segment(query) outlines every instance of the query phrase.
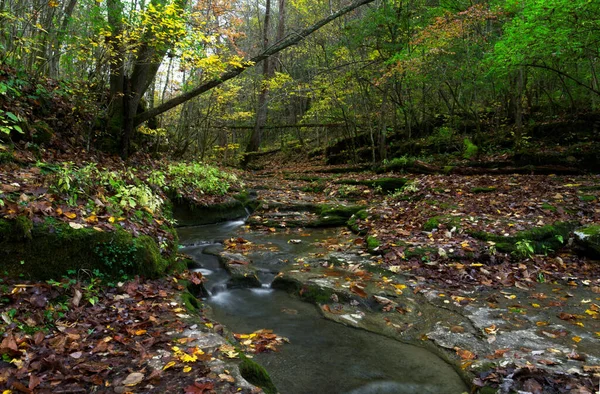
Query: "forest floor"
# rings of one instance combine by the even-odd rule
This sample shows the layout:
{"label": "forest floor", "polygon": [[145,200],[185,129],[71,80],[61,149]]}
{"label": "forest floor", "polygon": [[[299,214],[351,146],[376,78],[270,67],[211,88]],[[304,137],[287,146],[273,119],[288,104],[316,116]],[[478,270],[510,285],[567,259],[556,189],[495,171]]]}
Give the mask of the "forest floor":
{"label": "forest floor", "polygon": [[[352,172],[352,168],[288,164],[284,169],[274,165],[268,170],[241,173],[247,189],[257,191],[260,205],[249,219],[252,231],[295,232],[306,226],[340,225],[344,228],[329,246],[332,252],[345,251],[350,263],[323,264],[323,256],[307,256],[298,269],[282,273],[282,277],[332,288],[331,298],[317,301],[327,318],[408,341],[432,344],[480,387],[521,389],[529,392],[594,393],[600,370],[600,264],[580,253],[572,239],[573,226],[600,223],[600,178],[595,175],[416,175],[397,173]],[[223,329],[180,296],[186,292],[186,283],[202,281],[199,275],[185,272],[154,280],[134,279],[108,285],[105,280],[81,273],[56,281],[44,282],[3,278],[0,311],[4,335],[0,348],[0,387],[10,392],[172,392],[203,393],[252,392],[257,388],[246,384],[230,361],[239,359],[239,352],[219,335]],[[1,208],[3,217],[23,213],[35,217],[53,216],[75,228],[90,227],[109,232],[114,224],[114,216],[69,209],[66,201],[55,201],[44,184],[44,172],[33,158],[22,157],[19,165],[3,165],[0,179],[3,193],[16,195],[18,200]],[[121,219],[130,230],[166,238],[159,216],[136,217],[132,212]],[[280,343],[277,335],[264,331],[251,337],[256,349],[270,350]],[[559,223],[570,225],[551,229],[549,235],[522,232]],[[198,194],[197,202],[215,203],[221,200]],[[352,213],[351,224],[358,237],[343,226]],[[347,317],[368,315],[368,324]],[[122,166],[104,161],[103,166]]]}
{"label": "forest floor", "polygon": [[[306,207],[317,205],[365,208],[354,215],[350,227],[362,235],[355,239],[342,230],[337,243],[332,241],[330,250],[345,253],[320,256],[300,256],[301,264],[280,274],[284,281],[301,282],[300,296],[314,286],[335,293],[330,298],[316,300],[326,318],[411,342],[420,341],[432,343],[461,369],[470,373],[475,386],[519,390],[535,393],[593,393],[597,390],[600,368],[600,266],[597,256],[589,258],[573,240],[573,228],[600,223],[600,178],[596,175],[559,176],[555,175],[419,175],[400,173],[353,172],[350,166],[329,167],[291,164],[279,169],[273,165],[264,165],[269,169],[247,174],[247,187],[258,189],[258,199],[263,203],[248,221],[256,230],[298,233],[298,228],[315,226],[323,216]],[[385,190],[390,178],[394,181],[402,178],[407,183],[398,190]]]}

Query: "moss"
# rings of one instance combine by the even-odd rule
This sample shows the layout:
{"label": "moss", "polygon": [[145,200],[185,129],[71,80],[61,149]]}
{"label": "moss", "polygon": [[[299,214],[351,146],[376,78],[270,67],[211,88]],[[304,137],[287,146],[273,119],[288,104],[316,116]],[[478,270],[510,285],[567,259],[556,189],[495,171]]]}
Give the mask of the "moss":
{"label": "moss", "polygon": [[359,220],[363,220],[367,219],[368,215],[367,211],[363,209],[355,213],[346,223],[349,229],[356,234],[360,235],[364,235],[368,232],[368,228],[363,228],[359,227],[358,219]]}
{"label": "moss", "polygon": [[[2,219],[0,223],[0,259],[3,263],[3,268],[12,276],[24,275],[29,278],[44,279],[59,278],[69,270],[85,269],[90,270],[97,269],[111,277],[117,277],[123,274],[141,275],[155,277],[163,273],[170,262],[163,258],[155,241],[146,235],[136,238],[121,228],[111,232],[99,232],[89,228],[73,229],[68,224],[51,219],[39,224],[30,226],[29,221],[9,221]],[[29,238],[23,235],[30,234]]]}
{"label": "moss", "polygon": [[419,247],[415,248],[409,249],[404,252],[404,254],[407,259],[416,258],[421,259],[425,257],[430,256],[436,253],[436,249],[430,248],[424,247],[426,248],[420,248]]}
{"label": "moss", "polygon": [[337,216],[342,217],[348,219],[354,214],[365,208],[364,206],[356,206],[334,205],[335,206],[329,205],[320,205],[320,216],[324,217],[325,216]]}
{"label": "moss", "polygon": [[453,169],[454,171],[454,166],[444,166],[442,170],[443,173],[447,175],[448,174],[452,173]]}
{"label": "moss", "polygon": [[239,365],[240,374],[245,379],[252,384],[260,388],[267,394],[275,394],[278,392],[269,375],[264,368],[252,360],[247,358],[243,353],[239,352],[241,361]]}
{"label": "moss", "polygon": [[454,228],[459,228],[461,224],[460,217],[448,215],[444,216],[436,216],[429,219],[424,223],[422,227],[424,231],[431,231],[436,228],[438,228],[442,224],[449,228],[456,227]]}
{"label": "moss", "polygon": [[12,152],[0,152],[0,164],[9,163],[13,162],[15,160],[14,156]]}
{"label": "moss", "polygon": [[545,254],[551,251],[557,251],[562,248],[570,233],[577,227],[577,223],[567,222],[556,222],[556,223],[519,232],[514,235],[509,237],[483,232],[470,232],[470,235],[478,239],[495,242],[495,246],[498,251],[508,253],[515,253],[517,250],[516,244],[521,241],[526,241],[532,246],[535,254]]}
{"label": "moss", "polygon": [[185,292],[180,295],[181,299],[182,302],[186,310],[190,313],[196,313],[200,307],[200,303],[196,297],[189,292]]}
{"label": "moss", "polygon": [[377,188],[377,187],[381,188],[383,192],[388,193],[386,192],[391,192],[402,189],[406,184],[408,180],[404,178],[382,178],[374,181],[373,186]]}
{"label": "moss", "polygon": [[380,188],[384,193],[391,192],[401,189],[405,186],[408,180],[404,178],[381,178],[374,180],[351,180],[353,179],[340,180],[336,182],[337,184],[358,185],[363,185],[368,186],[374,188]]}
{"label": "moss", "polygon": [[600,235],[600,225],[590,225],[585,227],[584,227],[577,230],[577,231],[582,233],[587,236],[593,236]]}
{"label": "moss", "polygon": [[472,143],[470,139],[466,138],[463,141],[463,158],[467,159],[471,159],[477,155],[479,150],[479,149],[476,145]]}
{"label": "moss", "polygon": [[439,227],[440,221],[439,222],[439,217],[436,216],[429,219],[424,223],[422,228],[423,228],[424,231],[429,231],[429,232]]}
{"label": "moss", "polygon": [[368,236],[366,240],[367,242],[367,247],[369,252],[371,253],[375,252],[375,249],[379,247],[381,244],[381,243],[376,237],[372,236]]}
{"label": "moss", "polygon": [[29,218],[25,216],[18,216],[15,221],[15,225],[16,233],[13,235],[19,239],[31,239],[32,237],[33,222]]}
{"label": "moss", "polygon": [[587,202],[591,202],[596,200],[596,197],[592,195],[580,195],[579,198],[582,201]]}
{"label": "moss", "polygon": [[542,209],[547,210],[554,212],[558,211],[557,210],[557,208],[548,203],[543,203],[541,207]]}
{"label": "moss", "polygon": [[579,188],[580,191],[596,191],[600,190],[600,185],[596,185],[594,186],[584,186]]}
{"label": "moss", "polygon": [[471,193],[477,194],[480,193],[489,193],[494,192],[498,189],[495,187],[475,187],[471,189]]}

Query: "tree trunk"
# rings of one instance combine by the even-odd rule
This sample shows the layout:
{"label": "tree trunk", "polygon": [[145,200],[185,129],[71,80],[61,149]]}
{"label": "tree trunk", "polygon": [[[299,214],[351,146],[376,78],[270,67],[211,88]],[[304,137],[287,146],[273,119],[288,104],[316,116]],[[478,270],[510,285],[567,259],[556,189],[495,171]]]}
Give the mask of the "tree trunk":
{"label": "tree trunk", "polygon": [[[260,148],[262,129],[266,124],[268,105],[268,80],[271,76],[271,58],[266,58],[263,62],[262,82],[260,88],[260,93],[258,98],[255,127],[251,135],[246,151],[249,152],[255,152]],[[270,0],[266,0],[266,5],[263,29],[263,51],[267,51],[269,44],[268,35],[270,22],[271,6]]]}

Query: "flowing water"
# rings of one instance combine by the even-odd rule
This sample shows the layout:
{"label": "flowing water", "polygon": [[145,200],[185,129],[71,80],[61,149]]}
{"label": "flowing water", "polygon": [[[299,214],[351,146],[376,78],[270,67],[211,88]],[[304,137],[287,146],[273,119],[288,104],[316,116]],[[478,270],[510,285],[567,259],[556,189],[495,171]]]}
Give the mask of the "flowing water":
{"label": "flowing water", "polygon": [[[296,257],[316,250],[318,241],[334,235],[334,230],[321,230],[302,235],[302,242],[295,244],[287,241],[298,238],[298,234],[242,232],[242,221],[210,225],[180,228],[179,233],[184,253],[190,254],[198,264],[198,270],[208,278],[207,288],[212,292],[206,302],[212,306],[214,318],[235,332],[248,333],[264,328],[271,329],[277,334],[288,338],[290,343],[283,345],[279,352],[254,355],[255,359],[266,368],[275,384],[282,394],[344,393],[355,394],[393,393],[402,394],[425,394],[430,393],[457,394],[469,391],[453,368],[433,354],[421,348],[401,343],[375,334],[341,325],[324,319],[315,306],[296,299],[283,292],[270,289],[269,284],[280,268]],[[216,246],[223,240],[233,236],[241,236],[255,243],[267,245],[267,249],[252,255],[254,265],[259,269],[263,287],[255,289],[227,289],[228,274],[220,267],[216,256],[205,253]]]}

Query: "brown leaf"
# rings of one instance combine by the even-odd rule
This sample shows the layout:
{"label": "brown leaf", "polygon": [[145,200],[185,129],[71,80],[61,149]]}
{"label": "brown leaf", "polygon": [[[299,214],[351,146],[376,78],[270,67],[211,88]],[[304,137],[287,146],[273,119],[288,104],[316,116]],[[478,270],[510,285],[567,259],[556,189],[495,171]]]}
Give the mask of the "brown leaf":
{"label": "brown leaf", "polygon": [[44,335],[42,331],[36,331],[36,332],[33,336],[34,343],[37,347],[38,346],[43,342],[45,336]]}
{"label": "brown leaf", "polygon": [[475,354],[468,350],[459,348],[460,347],[455,347],[454,349],[459,357],[464,360],[471,360],[476,358],[477,357]]}
{"label": "brown leaf", "polygon": [[194,384],[186,387],[184,390],[186,394],[204,394],[205,391],[209,391],[213,389],[214,385],[212,382],[201,383],[199,382],[194,382]]}
{"label": "brown leaf", "polygon": [[365,298],[369,295],[364,291],[364,287],[358,284],[353,284],[350,286],[350,290],[362,298]]}
{"label": "brown leaf", "polygon": [[0,354],[18,355],[20,354],[16,340],[12,332],[9,332],[5,338],[4,338],[0,344]]}
{"label": "brown leaf", "polygon": [[538,383],[536,379],[531,378],[526,381],[525,382],[523,386],[524,390],[530,392],[534,394],[543,394],[543,389],[539,382]]}
{"label": "brown leaf", "polygon": [[35,375],[31,373],[28,386],[28,389],[33,391],[41,382],[41,379]]}

